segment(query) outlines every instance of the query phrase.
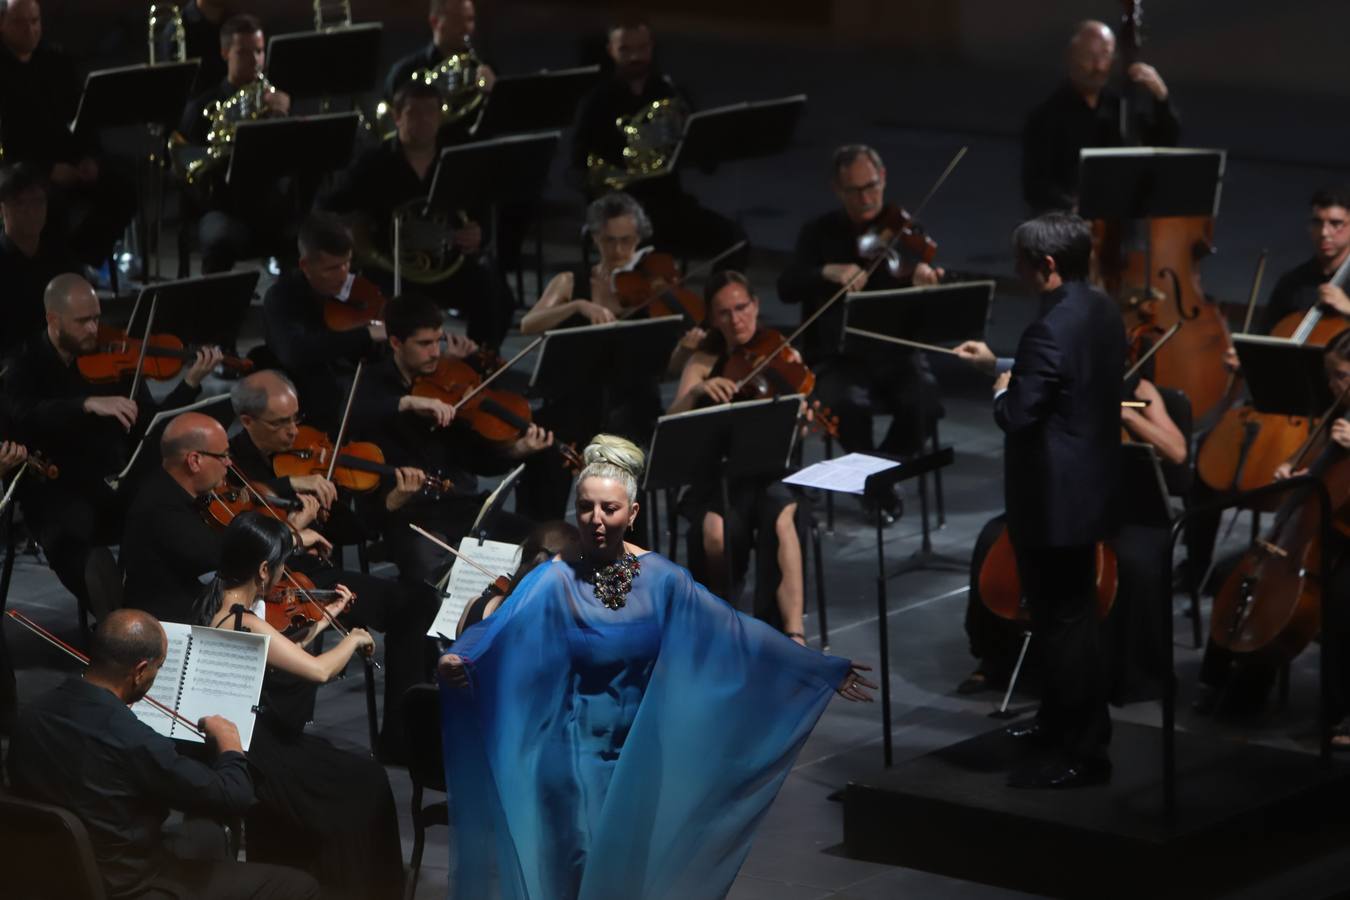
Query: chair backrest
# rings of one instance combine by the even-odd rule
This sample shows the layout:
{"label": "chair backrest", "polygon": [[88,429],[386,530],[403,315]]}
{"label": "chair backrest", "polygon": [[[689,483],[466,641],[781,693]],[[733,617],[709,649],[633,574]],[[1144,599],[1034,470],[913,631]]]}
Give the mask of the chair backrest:
{"label": "chair backrest", "polygon": [[446,792],[443,756],[439,688],[434,685],[421,684],[408,687],[403,696],[402,716],[409,754],[408,761],[409,775],[414,784],[426,789]]}
{"label": "chair backrest", "polygon": [[74,814],[57,806],[22,799],[0,791],[0,846],[5,847],[4,894],[8,900],[104,900],[105,893],[86,828]]}

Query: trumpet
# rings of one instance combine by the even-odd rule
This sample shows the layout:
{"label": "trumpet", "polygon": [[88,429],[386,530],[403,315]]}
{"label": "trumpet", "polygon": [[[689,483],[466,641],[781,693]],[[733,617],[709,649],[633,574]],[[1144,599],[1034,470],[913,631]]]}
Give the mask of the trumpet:
{"label": "trumpet", "polygon": [[615,125],[625,139],[621,162],[609,162],[593,152],[587,156],[587,181],[593,193],[602,193],[609,190],[624,190],[632,183],[664,174],[682,138],[689,109],[678,96],[654,101],[631,116],[616,119]]}
{"label": "trumpet", "polygon": [[186,58],[186,36],[180,8],[174,4],[150,3],[148,15],[148,61],[152,65],[162,62],[183,62]]}

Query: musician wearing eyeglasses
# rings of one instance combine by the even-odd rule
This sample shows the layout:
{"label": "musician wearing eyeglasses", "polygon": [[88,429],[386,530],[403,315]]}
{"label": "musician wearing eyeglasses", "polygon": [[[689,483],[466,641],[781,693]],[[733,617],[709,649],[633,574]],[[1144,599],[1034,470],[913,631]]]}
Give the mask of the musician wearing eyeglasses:
{"label": "musician wearing eyeglasses", "polygon": [[217,140],[218,156],[204,156],[214,126],[220,122],[212,113],[217,103],[234,103],[226,130],[241,121],[290,115],[291,96],[271,86],[264,76],[266,39],[261,21],[252,15],[239,14],[225,21],[220,30],[219,55],[226,64],[225,78],[193,100],[186,106],[177,135],[197,152],[183,155],[189,161],[185,174],[193,189],[188,194],[202,210],[196,230],[202,257],[202,274],[229,271],[237,259],[252,256],[291,257],[287,233],[294,234],[294,201],[290,179],[250,185],[226,184],[224,179],[228,166],[228,149]]}
{"label": "musician wearing eyeglasses", "polygon": [[[1066,51],[1066,78],[1052,95],[1030,113],[1023,132],[1022,184],[1024,199],[1033,211],[1076,209],[1080,151],[1085,148],[1116,147],[1131,143],[1147,146],[1176,146],[1181,129],[1168,86],[1153,65],[1135,61],[1124,75],[1131,89],[1127,99],[1110,83],[1117,56],[1117,38],[1111,28],[1099,21],[1084,21],[1076,28]],[[1133,104],[1126,134],[1121,131],[1121,109],[1124,102]]]}
{"label": "musician wearing eyeglasses", "polygon": [[[800,230],[791,262],[778,278],[779,297],[786,303],[800,305],[804,320],[845,286],[851,291],[880,290],[938,283],[944,270],[900,253],[890,254],[865,281],[863,272],[871,263],[865,241],[882,244],[887,236],[881,221],[899,209],[886,203],[887,171],[880,155],[867,145],[843,145],[832,154],[830,183],[840,207],[806,223]],[[830,341],[829,335],[838,335],[843,310],[841,298],[805,335],[805,358],[817,375],[816,396],[839,417],[839,441],[847,452],[869,452],[874,448],[872,414],[892,414],[890,427],[877,449],[900,456],[919,452],[941,410],[935,382],[925,356],[920,352],[860,339],[849,339],[842,348]],[[901,514],[898,495],[883,505],[882,516],[892,521]]]}
{"label": "musician wearing eyeglasses", "polygon": [[[662,164],[655,157],[624,161],[625,138],[615,121],[642,118],[641,130],[663,147],[655,156],[668,157],[684,128],[684,121],[691,110],[689,100],[668,75],[661,72],[654,61],[655,41],[649,24],[639,19],[626,19],[615,23],[607,31],[606,53],[613,70],[579,103],[571,150],[571,165],[575,179],[584,184],[588,200],[613,190],[627,191],[643,205],[664,248],[694,258],[713,258],[746,237],[743,230],[731,220],[707,208],[683,189],[678,175]],[[723,268],[744,269],[750,251],[745,248],[723,260]]]}
{"label": "musician wearing eyeglasses", "polygon": [[83,132],[73,133],[70,127],[80,102],[81,86],[74,66],[66,54],[43,41],[42,10],[38,0],[0,0],[0,146],[6,163],[26,162],[36,166],[49,182],[52,232],[67,240],[81,262],[97,267],[107,261],[115,243],[136,211],[136,195],[131,180],[109,169],[109,162]]}
{"label": "musician wearing eyeglasses", "polygon": [[425,206],[445,141],[440,132],[442,98],[436,86],[410,79],[395,89],[391,103],[396,134],[361,154],[318,201],[319,207],[345,216],[357,238],[357,259],[369,276],[393,295],[394,217],[400,218],[401,278],[404,289],[414,289],[465,318],[468,338],[483,346],[498,347],[510,327],[515,301],[507,284],[486,256],[485,234],[476,212],[460,210],[428,210]]}

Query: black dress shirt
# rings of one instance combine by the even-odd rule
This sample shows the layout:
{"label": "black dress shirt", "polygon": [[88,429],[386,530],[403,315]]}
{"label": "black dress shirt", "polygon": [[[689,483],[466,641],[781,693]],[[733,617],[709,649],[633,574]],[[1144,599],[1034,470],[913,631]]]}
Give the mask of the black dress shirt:
{"label": "black dress shirt", "polygon": [[0,45],[0,139],[3,143],[6,163],[32,162],[46,173],[56,162],[75,163],[90,149],[71,133],[68,126],[75,115],[81,94],[81,85],[73,65],[65,54],[44,43],[37,47],[28,62],[21,62],[6,48]]}
{"label": "black dress shirt", "polygon": [[26,256],[5,234],[0,234],[0,286],[3,286],[4,313],[0,320],[0,357],[7,358],[17,353],[28,338],[45,327],[45,310],[42,299],[47,285],[58,274],[82,272],[83,268],[77,260],[62,247],[49,240],[41,240],[36,254],[32,257]]}
{"label": "black dress shirt", "polygon": [[[1022,181],[1025,202],[1036,211],[1071,209],[1077,202],[1079,154],[1082,149],[1116,147],[1125,143],[1120,126],[1121,95],[1109,89],[1102,91],[1096,109],[1089,107],[1068,82],[1064,82],[1050,97],[1031,112],[1024,129]],[[1155,101],[1149,96],[1136,106],[1134,131],[1140,144],[1147,146],[1175,146],[1181,132],[1176,113],[1168,101]]]}
{"label": "black dress shirt", "polygon": [[212,104],[230,97],[239,90],[222,76],[218,81],[194,97],[185,108],[178,130],[191,144],[199,146],[206,145],[211,123],[204,114]]}
{"label": "black dress shirt", "polygon": [[176,622],[194,622],[193,607],[205,588],[202,577],[218,568],[222,546],[222,530],[206,523],[199,502],[185,490],[161,467],[156,467],[141,483],[127,513],[119,560],[124,573],[124,606],[146,610],[161,620]]}
{"label": "black dress shirt", "polygon": [[688,105],[688,101],[667,76],[653,73],[649,77],[642,92],[636,95],[631,92],[626,82],[611,78],[602,81],[590,90],[579,104],[575,126],[573,130],[570,165],[583,178],[587,170],[587,156],[595,153],[611,165],[621,165],[625,140],[615,124],[618,118],[631,116],[655,101],[680,96]]}
{"label": "black dress shirt", "polygon": [[171,810],[222,817],[242,815],[254,802],[254,792],[244,754],[234,752],[221,753],[210,766],[178,754],[173,741],[152,731],[112,691],[72,678],[26,705],[11,739],[7,763],[10,780],[18,795],[71,810],[85,825],[109,895],[114,898],[136,896],[170,858],[162,848],[161,825]]}
{"label": "black dress shirt", "polygon": [[288,477],[275,476],[271,459],[263,454],[246,431],[242,429],[229,440],[231,460],[235,468],[254,484],[263,485],[275,496],[291,500],[297,496]]}
{"label": "black dress shirt", "polygon": [[296,385],[303,410],[309,423],[332,435],[336,431],[345,397],[344,380],[358,360],[370,355],[376,345],[365,327],[342,332],[331,330],[324,324],[322,309],[323,298],[315,292],[302,272],[296,269],[276,280],[263,297],[266,342]]}
{"label": "black dress shirt", "polygon": [[371,237],[378,249],[385,252],[391,251],[391,224],[395,209],[411,200],[428,196],[436,169],[435,164],[428,168],[426,178],[419,177],[407,160],[396,135],[361,153],[349,167],[337,176],[334,185],[320,196],[317,204],[324,209],[341,214],[360,213],[372,228]]}
{"label": "black dress shirt", "polygon": [[1318,259],[1311,258],[1282,275],[1272,290],[1261,316],[1259,328],[1261,333],[1269,334],[1282,318],[1292,313],[1304,313],[1319,303],[1319,287],[1329,282],[1333,273],[1325,273]]}

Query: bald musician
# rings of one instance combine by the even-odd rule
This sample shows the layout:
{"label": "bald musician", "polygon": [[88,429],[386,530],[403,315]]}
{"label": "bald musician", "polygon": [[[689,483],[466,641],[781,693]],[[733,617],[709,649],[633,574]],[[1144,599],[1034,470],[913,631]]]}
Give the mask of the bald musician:
{"label": "bald musician", "polygon": [[1032,111],[1024,128],[1022,183],[1025,202],[1035,211],[1075,209],[1078,201],[1079,152],[1085,148],[1116,147],[1132,143],[1145,146],[1176,146],[1181,128],[1166,84],[1154,66],[1135,61],[1125,74],[1131,84],[1143,89],[1130,92],[1131,114],[1128,129],[1122,129],[1122,93],[1109,85],[1117,49],[1116,35],[1105,23],[1091,20],[1078,24],[1066,52],[1066,78],[1052,95]]}
{"label": "bald musician", "polygon": [[197,725],[206,735],[211,758],[208,764],[178,753],[174,741],[155,732],[128,708],[151,692],[169,648],[165,632],[154,618],[138,609],[113,610],[95,630],[88,669],[28,704],[18,722],[7,757],[9,779],[18,795],[61,807],[75,814],[87,829],[104,886],[110,899],[191,896],[196,899],[304,900],[320,897],[318,886],[308,874],[295,869],[225,859],[223,833],[214,828],[218,858],[181,859],[174,855],[190,848],[173,845],[162,824],[171,810],[223,818],[243,815],[255,802],[254,785],[235,724],[219,716],[206,716]]}

